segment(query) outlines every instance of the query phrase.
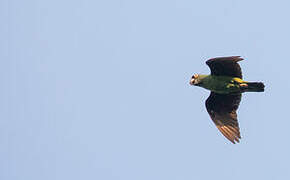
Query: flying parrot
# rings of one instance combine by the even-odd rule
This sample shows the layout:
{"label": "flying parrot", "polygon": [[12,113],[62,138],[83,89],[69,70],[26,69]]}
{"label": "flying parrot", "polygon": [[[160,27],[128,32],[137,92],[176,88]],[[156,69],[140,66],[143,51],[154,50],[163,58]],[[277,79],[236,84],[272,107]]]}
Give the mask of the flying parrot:
{"label": "flying parrot", "polygon": [[220,132],[229,140],[233,143],[239,142],[240,137],[241,139],[240,133],[236,110],[238,109],[239,104],[241,100],[241,94],[245,92],[263,92],[265,85],[261,82],[247,82],[242,79],[242,74],[240,66],[238,62],[244,60],[239,56],[232,56],[228,57],[219,57],[210,59],[205,62],[209,67],[211,71],[211,75],[207,75],[197,74],[193,75],[190,81],[191,85],[202,87],[206,89],[211,91],[210,95],[207,99],[205,103],[207,111]]}

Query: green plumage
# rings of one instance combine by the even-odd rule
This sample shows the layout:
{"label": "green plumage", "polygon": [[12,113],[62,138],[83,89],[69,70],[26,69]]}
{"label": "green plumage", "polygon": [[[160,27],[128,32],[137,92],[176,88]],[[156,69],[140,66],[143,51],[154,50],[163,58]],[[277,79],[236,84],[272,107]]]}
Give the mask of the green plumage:
{"label": "green plumage", "polygon": [[261,88],[263,88],[260,83],[252,83],[244,81],[241,79],[237,77],[222,76],[208,75],[200,75],[196,78],[199,83],[196,85],[199,86],[214,92],[216,93],[223,94],[239,93],[248,92],[258,92],[262,90]]}
{"label": "green plumage", "polygon": [[243,83],[244,81],[238,78],[223,76],[205,75],[199,75],[200,77],[200,82],[198,86],[202,87],[211,91],[222,94],[236,93],[241,92],[241,90],[239,84]]}
{"label": "green plumage", "polygon": [[193,75],[190,81],[191,85],[202,87],[211,91],[210,95],[207,99],[205,104],[208,112],[211,118],[221,133],[228,139],[233,143],[238,142],[241,137],[238,123],[236,110],[238,109],[241,98],[241,93],[248,92],[264,92],[264,84],[261,82],[248,82],[243,80],[242,73],[241,69],[238,63],[239,61],[244,60],[238,56],[231,56],[229,57],[222,57],[210,59],[205,62],[210,67],[211,73],[210,75],[203,75],[197,74]]}

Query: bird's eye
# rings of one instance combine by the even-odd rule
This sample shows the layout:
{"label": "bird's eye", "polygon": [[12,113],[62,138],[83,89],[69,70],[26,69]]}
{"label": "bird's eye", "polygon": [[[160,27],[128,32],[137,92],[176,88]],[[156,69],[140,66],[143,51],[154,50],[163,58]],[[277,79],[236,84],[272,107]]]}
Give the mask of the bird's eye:
{"label": "bird's eye", "polygon": [[193,79],[197,79],[198,78],[198,74],[194,74],[192,77]]}

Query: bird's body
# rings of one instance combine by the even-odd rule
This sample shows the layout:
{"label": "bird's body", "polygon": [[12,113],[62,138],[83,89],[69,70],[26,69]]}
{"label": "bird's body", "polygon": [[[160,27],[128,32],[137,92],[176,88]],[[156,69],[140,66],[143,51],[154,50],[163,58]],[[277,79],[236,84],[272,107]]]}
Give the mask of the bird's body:
{"label": "bird's body", "polygon": [[236,111],[238,107],[241,100],[241,94],[245,92],[264,92],[264,84],[261,82],[247,82],[242,79],[242,73],[238,61],[244,60],[239,56],[233,56],[229,57],[222,57],[210,59],[205,62],[210,67],[211,71],[211,75],[203,75],[195,74],[191,79],[189,84],[202,87],[211,91],[210,95],[206,101],[206,107],[209,114],[211,118],[217,127],[223,135],[233,143],[238,142],[241,137],[240,134]]}
{"label": "bird's body", "polygon": [[223,94],[237,93],[241,92],[241,90],[239,84],[243,83],[244,82],[242,79],[234,77],[224,76],[205,75],[199,75],[203,82],[198,85],[199,86],[214,92],[216,93]]}
{"label": "bird's body", "polygon": [[[198,75],[198,79],[199,78],[201,83],[197,84],[197,86],[199,86],[209,90],[216,93],[223,94],[239,93],[248,92],[252,90],[250,89],[248,89],[249,84],[253,84],[249,82],[243,80],[238,77],[223,76],[207,75]],[[256,90],[257,92],[261,91],[259,87],[256,88],[251,91]]]}

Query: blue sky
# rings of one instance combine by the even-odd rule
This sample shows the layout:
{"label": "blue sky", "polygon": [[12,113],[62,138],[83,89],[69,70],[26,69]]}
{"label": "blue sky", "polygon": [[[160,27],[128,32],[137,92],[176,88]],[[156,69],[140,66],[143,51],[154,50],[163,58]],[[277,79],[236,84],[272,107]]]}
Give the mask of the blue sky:
{"label": "blue sky", "polygon": [[[289,165],[290,157],[289,126],[289,94],[290,88],[288,75],[289,69],[290,16],[289,1],[236,1],[228,0],[214,1],[170,0],[148,1],[118,0],[98,1],[87,0],[37,1],[1,0],[0,5],[0,19],[1,25],[0,60],[0,179],[7,180],[64,180],[94,179],[107,180],[138,180],[223,179],[262,179],[266,180],[290,178]],[[205,63],[209,57],[239,55],[246,59],[240,63],[246,80],[265,82],[266,92],[244,94],[238,113],[242,137],[241,143],[234,145],[227,141],[218,131],[207,114],[204,103],[209,94],[206,90],[189,86],[189,80],[193,73],[210,73]]]}

